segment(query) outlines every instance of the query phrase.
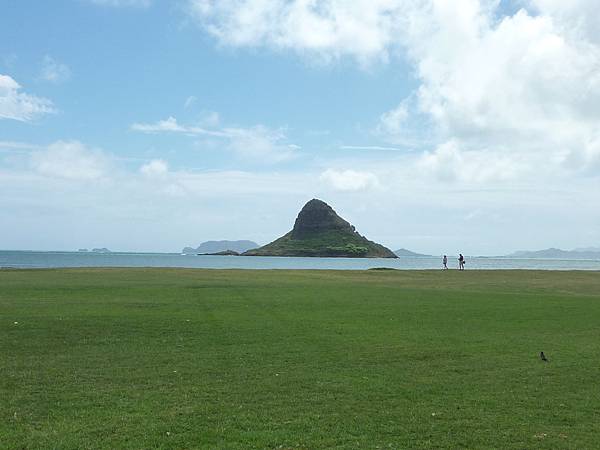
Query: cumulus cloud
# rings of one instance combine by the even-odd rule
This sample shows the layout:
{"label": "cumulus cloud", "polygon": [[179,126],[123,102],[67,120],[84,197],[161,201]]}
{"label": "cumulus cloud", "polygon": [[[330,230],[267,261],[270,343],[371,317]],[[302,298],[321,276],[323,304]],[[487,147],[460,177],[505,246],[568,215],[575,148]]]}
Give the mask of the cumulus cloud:
{"label": "cumulus cloud", "polygon": [[564,33],[570,34],[599,43],[600,39],[597,32],[600,26],[600,17],[597,13],[598,3],[594,0],[572,0],[568,1],[554,0],[529,0],[529,4],[533,10],[539,14],[546,16],[551,17]]}
{"label": "cumulus cloud", "polygon": [[424,172],[432,175],[440,181],[455,182],[479,182],[483,183],[509,181],[517,178],[523,174],[531,172],[533,168],[529,165],[529,161],[523,161],[522,158],[512,156],[502,152],[492,151],[480,151],[464,150],[458,140],[451,140],[441,144],[433,151],[428,151],[418,160],[418,165]]}
{"label": "cumulus cloud", "polygon": [[550,18],[530,15],[524,10],[497,23],[478,6],[478,1],[465,1],[471,8],[454,8],[447,5],[434,7],[432,18],[408,36],[409,53],[417,68],[421,84],[418,90],[419,108],[434,120],[443,134],[466,139],[507,137],[508,132],[511,138],[532,138],[562,127],[561,133],[549,136],[558,142],[564,141],[564,132],[577,132],[581,123],[596,121],[600,112],[597,106],[600,93],[600,74],[597,69],[600,62],[597,51],[585,42],[568,40]]}
{"label": "cumulus cloud", "polygon": [[355,0],[351,2],[340,0],[307,1],[300,0],[188,0],[188,12],[192,17],[222,44],[233,46],[259,46],[264,45],[281,50],[290,49],[303,54],[308,53],[328,61],[346,56],[354,57],[364,65],[374,60],[384,61],[388,59],[390,48],[394,46],[394,33],[396,26],[396,19],[401,10],[402,2],[386,0]]}
{"label": "cumulus cloud", "polygon": [[0,119],[11,119],[21,121],[31,121],[43,115],[48,114],[55,113],[56,111],[51,101],[42,97],[38,97],[21,92],[21,87],[14,79],[7,75],[0,74]]}
{"label": "cumulus cloud", "polygon": [[328,169],[320,175],[320,180],[330,186],[335,190],[342,191],[361,191],[374,188],[379,188],[380,186],[379,180],[375,174],[368,172],[349,170],[340,170]]}
{"label": "cumulus cloud", "polygon": [[97,180],[105,176],[109,167],[109,158],[101,150],[91,149],[78,141],[57,141],[49,146],[45,149],[30,153],[30,165],[33,170],[42,175],[50,177],[84,181]]}
{"label": "cumulus cloud", "polygon": [[163,160],[159,159],[155,159],[145,164],[140,167],[140,172],[144,175],[150,177],[161,177],[167,174],[169,169],[168,168],[168,164]]}
{"label": "cumulus cloud", "polygon": [[131,126],[131,130],[147,133],[177,133],[192,136],[201,136],[221,139],[226,148],[243,158],[268,163],[275,163],[285,161],[295,157],[300,147],[288,142],[284,129],[274,129],[261,125],[246,128],[240,127],[228,127],[216,128],[220,121],[219,115],[215,113],[210,113],[201,121],[201,125],[181,125],[174,116],[154,123],[135,123]]}
{"label": "cumulus cloud", "polygon": [[[461,0],[460,6],[441,2],[432,3],[423,17],[423,11],[416,10],[411,17],[412,26],[405,35],[408,56],[414,64],[421,84],[416,92],[419,114],[425,114],[434,126],[438,142],[447,143],[423,158],[423,166],[436,166],[452,173],[460,155],[469,154],[468,161],[479,161],[483,170],[463,170],[475,179],[487,179],[492,166],[498,166],[493,172],[503,177],[524,173],[519,166],[527,163],[532,170],[539,161],[547,174],[559,166],[566,170],[589,171],[598,159],[598,120],[600,116],[600,49],[580,34],[571,34],[560,16],[542,14],[534,15],[525,10],[497,21],[489,4],[475,0]],[[568,9],[571,15],[577,9],[580,18],[592,11],[581,6],[586,2],[580,2],[580,8],[571,5]],[[382,124],[387,126],[393,111],[383,117]]]}
{"label": "cumulus cloud", "polygon": [[406,102],[402,102],[398,107],[383,114],[380,119],[380,131],[384,134],[393,136],[397,136],[401,135],[404,129],[404,125],[409,116],[408,107]]}
{"label": "cumulus cloud", "polygon": [[60,83],[69,80],[71,76],[71,72],[68,66],[55,60],[55,59],[48,55],[46,55],[43,60],[41,73],[40,76],[41,79],[52,83]]}
{"label": "cumulus cloud", "polygon": [[[292,50],[302,55],[332,61],[348,56],[364,67],[375,61],[390,61],[400,58],[412,65],[418,86],[408,98],[400,98],[397,107],[381,114],[375,134],[389,143],[421,146],[422,151],[429,151],[421,168],[436,154],[441,157],[451,147],[473,159],[489,160],[489,164],[516,164],[502,173],[523,174],[520,165],[545,160],[544,167],[551,171],[557,166],[566,172],[598,173],[600,126],[600,36],[597,32],[600,22],[595,0],[524,0],[522,9],[511,15],[503,15],[498,0],[459,0],[452,2],[429,0],[377,0],[348,2],[340,0],[188,0],[188,12],[197,22],[222,45],[242,47],[261,46],[279,50]],[[436,164],[455,160],[439,157]]]}

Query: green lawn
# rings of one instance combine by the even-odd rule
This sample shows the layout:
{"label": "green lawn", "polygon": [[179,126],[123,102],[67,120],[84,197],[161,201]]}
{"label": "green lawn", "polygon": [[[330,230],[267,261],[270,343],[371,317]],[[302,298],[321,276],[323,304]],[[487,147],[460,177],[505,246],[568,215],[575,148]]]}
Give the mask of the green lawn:
{"label": "green lawn", "polygon": [[[77,269],[73,270],[0,270],[0,448],[368,448],[549,448],[597,449],[600,441],[600,273],[511,271],[231,271],[171,269]],[[537,356],[542,349],[551,361],[545,364]]]}

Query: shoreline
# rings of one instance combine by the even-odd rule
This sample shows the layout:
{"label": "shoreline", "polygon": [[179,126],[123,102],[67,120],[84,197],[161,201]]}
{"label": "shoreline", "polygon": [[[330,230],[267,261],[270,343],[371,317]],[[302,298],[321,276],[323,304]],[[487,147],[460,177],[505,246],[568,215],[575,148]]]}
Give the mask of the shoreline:
{"label": "shoreline", "polygon": [[192,270],[197,271],[249,271],[298,272],[399,272],[422,272],[429,273],[438,271],[441,272],[460,272],[483,273],[506,272],[538,272],[547,273],[551,272],[566,273],[592,273],[596,272],[600,273],[600,269],[562,269],[550,268],[546,269],[542,268],[497,268],[493,269],[487,268],[468,269],[462,270],[455,268],[445,270],[440,268],[392,268],[384,267],[362,268],[260,268],[238,267],[188,267],[158,266],[75,266],[53,267],[24,267],[0,266],[0,271],[63,271],[74,270],[97,271],[107,270],[108,271],[121,270],[125,271],[132,270],[154,270],[159,271],[163,270],[176,271],[181,270],[188,271]]}

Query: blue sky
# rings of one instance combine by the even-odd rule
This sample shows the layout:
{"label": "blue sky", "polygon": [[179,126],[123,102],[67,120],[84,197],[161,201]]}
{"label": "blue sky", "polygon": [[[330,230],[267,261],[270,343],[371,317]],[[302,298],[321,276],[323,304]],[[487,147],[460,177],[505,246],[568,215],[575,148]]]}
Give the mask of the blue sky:
{"label": "blue sky", "polygon": [[117,250],[172,251],[210,239],[252,239],[264,244],[289,230],[300,207],[313,196],[324,199],[368,237],[389,246],[430,253],[502,254],[518,249],[600,245],[599,213],[594,209],[600,172],[600,51],[593,1],[582,0],[566,5],[556,0],[507,1],[361,0],[266,0],[61,0],[46,2],[21,0],[0,5],[0,205],[5,215],[0,227],[0,248],[44,250],[104,246]]}
{"label": "blue sky", "polygon": [[[215,111],[229,124],[240,126],[267,124],[275,128],[285,127],[290,138],[307,143],[307,152],[319,152],[324,144],[320,132],[336,130],[331,143],[371,143],[371,139],[360,132],[360,126],[372,127],[380,112],[395,106],[397,98],[390,95],[390,87],[410,93],[411,77],[408,71],[398,72],[383,64],[369,71],[359,70],[350,62],[317,67],[291,55],[257,49],[248,51],[221,48],[186,17],[183,2],[155,2],[149,7],[109,7],[82,1],[63,1],[40,4],[34,1],[23,1],[9,7],[9,15],[3,19],[1,52],[4,57],[3,70],[39,96],[51,98],[61,112],[34,125],[0,122],[3,132],[12,134],[12,139],[36,138],[41,142],[69,138],[90,141],[104,148],[126,147],[128,155],[141,156],[156,144],[157,136],[141,136],[130,132],[129,125],[135,122],[153,122],[175,115],[180,122],[192,123]],[[40,80],[43,60],[48,56],[68,66],[71,73],[68,82],[50,83]],[[189,140],[170,137],[159,145],[191,148]],[[190,150],[178,163],[187,166],[194,157],[204,163],[204,156]],[[231,162],[224,158],[212,167],[229,166]],[[186,108],[185,103],[191,97],[191,104]]]}

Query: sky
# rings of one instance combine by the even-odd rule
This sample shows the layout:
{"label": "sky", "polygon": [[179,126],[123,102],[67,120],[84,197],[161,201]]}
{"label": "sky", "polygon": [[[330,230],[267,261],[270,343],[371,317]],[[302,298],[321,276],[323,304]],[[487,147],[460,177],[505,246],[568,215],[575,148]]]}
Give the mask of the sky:
{"label": "sky", "polygon": [[594,0],[113,0],[3,0],[0,9],[0,249],[55,250],[107,247],[114,251],[175,251],[213,239],[251,239],[263,245],[289,231],[300,208],[311,198],[321,198],[370,239],[394,249],[403,248],[429,254],[503,255],[516,250],[600,246],[600,20]]}

